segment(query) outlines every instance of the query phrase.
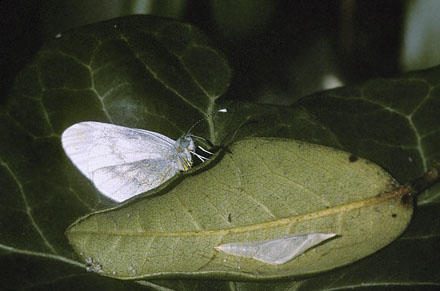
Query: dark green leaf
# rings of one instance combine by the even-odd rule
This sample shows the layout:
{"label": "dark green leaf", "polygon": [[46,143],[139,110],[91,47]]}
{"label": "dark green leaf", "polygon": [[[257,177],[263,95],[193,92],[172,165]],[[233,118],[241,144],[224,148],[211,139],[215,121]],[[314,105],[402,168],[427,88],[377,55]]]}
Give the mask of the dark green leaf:
{"label": "dark green leaf", "polygon": [[[438,84],[440,78],[439,67],[432,69],[411,73],[403,77],[394,79],[381,79],[373,80],[359,86],[332,90],[304,98],[296,105],[302,105],[331,131],[337,136],[341,147],[355,154],[377,162],[392,173],[401,182],[407,182],[428,169],[434,162],[440,160],[440,115],[435,113],[440,111],[440,88]],[[436,190],[427,192],[418,202],[422,203],[440,201],[440,192]]]}
{"label": "dark green leaf", "polygon": [[189,281],[157,281],[143,285],[131,282],[122,282],[87,273],[65,238],[64,232],[68,225],[84,214],[114,205],[111,201],[106,201],[68,160],[61,148],[59,134],[71,124],[86,120],[95,120],[156,131],[176,139],[197,120],[221,107],[227,107],[230,113],[216,116],[196,128],[193,133],[209,138],[216,145],[225,145],[244,137],[263,136],[292,138],[342,149],[380,164],[403,184],[421,174],[439,157],[440,134],[439,127],[440,96],[439,91],[440,67],[413,73],[398,78],[374,80],[358,86],[323,92],[303,99],[289,108],[218,100],[228,87],[230,72],[227,62],[194,27],[171,20],[145,16],[132,16],[86,26],[66,33],[45,45],[17,78],[6,108],[0,114],[0,191],[3,201],[0,214],[0,263],[5,275],[0,277],[0,285],[10,289],[25,288],[33,290],[45,289],[88,289],[99,290],[147,288],[154,289],[159,286],[180,290],[206,290],[206,286],[218,289],[267,290],[303,289],[362,288],[363,283],[381,287],[403,284],[407,286],[438,286],[439,253],[438,249],[439,225],[438,216],[440,191],[439,187],[426,191],[420,200],[413,223],[403,237],[377,253],[350,266],[305,281],[264,283]]}

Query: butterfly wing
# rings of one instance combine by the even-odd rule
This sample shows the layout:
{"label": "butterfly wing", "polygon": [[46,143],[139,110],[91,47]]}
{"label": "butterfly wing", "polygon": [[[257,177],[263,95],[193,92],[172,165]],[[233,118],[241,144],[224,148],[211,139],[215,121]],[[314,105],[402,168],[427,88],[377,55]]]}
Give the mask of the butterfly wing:
{"label": "butterfly wing", "polygon": [[215,247],[215,248],[228,254],[251,258],[265,263],[274,265],[283,264],[289,261],[313,247],[330,238],[335,236],[337,234],[313,233],[314,234],[297,235],[293,235],[272,240],[262,241],[241,242],[225,244]]}
{"label": "butterfly wing", "polygon": [[124,127],[115,125],[97,122],[82,122],[73,125],[64,131],[61,139],[64,150],[73,163],[103,194],[116,201],[123,201],[137,194],[144,192],[157,186],[173,176],[177,171],[184,170],[180,163],[176,162],[177,155],[175,146],[175,141],[161,134],[149,131]]}
{"label": "butterfly wing", "polygon": [[124,201],[136,195],[154,188],[160,185],[175,175],[181,169],[176,165],[172,163],[167,159],[159,160],[161,159],[149,159],[120,165],[104,167],[96,170],[93,174],[93,182],[98,189],[107,196],[119,202]]}
{"label": "butterfly wing", "polygon": [[335,236],[337,234],[313,233],[314,234],[297,235],[293,235],[286,237],[278,239],[262,242],[260,250],[255,254],[254,259],[270,264],[283,264],[289,261],[305,252],[309,249],[317,245],[326,240]]}

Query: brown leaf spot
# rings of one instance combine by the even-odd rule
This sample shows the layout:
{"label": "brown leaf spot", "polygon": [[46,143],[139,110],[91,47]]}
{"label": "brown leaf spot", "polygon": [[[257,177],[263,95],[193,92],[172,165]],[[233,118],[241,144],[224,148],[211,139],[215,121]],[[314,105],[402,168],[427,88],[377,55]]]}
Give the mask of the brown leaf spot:
{"label": "brown leaf spot", "polygon": [[356,162],[358,159],[358,157],[352,154],[350,154],[349,159],[350,162]]}
{"label": "brown leaf spot", "polygon": [[413,199],[413,195],[411,193],[407,193],[405,194],[401,197],[401,201],[404,205],[404,206],[408,207],[412,206]]}

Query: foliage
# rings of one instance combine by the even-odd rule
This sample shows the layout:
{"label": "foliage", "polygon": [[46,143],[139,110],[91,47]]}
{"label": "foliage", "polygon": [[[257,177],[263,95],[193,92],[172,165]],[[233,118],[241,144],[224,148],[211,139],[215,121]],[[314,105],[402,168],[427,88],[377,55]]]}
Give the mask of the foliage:
{"label": "foliage", "polygon": [[426,192],[420,197],[413,221],[408,230],[392,244],[355,264],[300,281],[269,282],[185,281],[124,282],[87,273],[63,233],[78,217],[116,205],[112,202],[104,200],[93,187],[70,163],[61,148],[60,135],[70,124],[86,120],[95,120],[156,131],[176,139],[197,120],[219,108],[228,107],[227,117],[218,115],[197,127],[193,133],[209,138],[216,145],[226,146],[245,137],[260,136],[288,138],[339,148],[379,164],[400,182],[404,183],[422,174],[440,155],[440,114],[440,67],[411,73],[398,78],[372,80],[357,86],[340,88],[305,97],[289,107],[270,106],[236,101],[226,93],[232,74],[226,60],[196,28],[171,20],[146,16],[132,16],[86,26],[68,32],[46,44],[17,78],[5,110],[0,112],[0,131],[3,141],[0,145],[0,182],[3,201],[0,216],[0,263],[3,270],[0,285],[12,289],[77,289],[79,285],[85,289],[103,290],[171,288],[181,290],[227,289],[254,290],[315,290],[361,288],[366,284],[380,288],[395,286],[438,286],[440,218],[440,190],[438,186]]}

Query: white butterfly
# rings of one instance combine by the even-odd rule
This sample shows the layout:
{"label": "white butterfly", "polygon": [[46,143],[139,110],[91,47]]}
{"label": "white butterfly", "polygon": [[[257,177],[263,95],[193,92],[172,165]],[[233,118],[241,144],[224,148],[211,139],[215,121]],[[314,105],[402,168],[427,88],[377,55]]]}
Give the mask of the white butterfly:
{"label": "white butterfly", "polygon": [[249,258],[255,259],[264,263],[277,265],[286,263],[311,248],[330,238],[336,236],[336,234],[312,233],[314,234],[293,235],[277,239],[261,241],[240,242],[224,244],[214,248],[227,254]]}
{"label": "white butterfly", "polygon": [[[124,201],[136,195],[154,188],[160,185],[174,176],[177,172],[189,170],[192,164],[192,153],[203,161],[208,159],[195,153],[195,144],[189,132],[178,139],[176,141],[156,132],[104,123],[88,121],[75,124],[66,129],[61,136],[62,145],[67,155],[78,169],[89,179],[102,194],[118,202]],[[226,112],[226,109],[222,109],[217,112]]]}

